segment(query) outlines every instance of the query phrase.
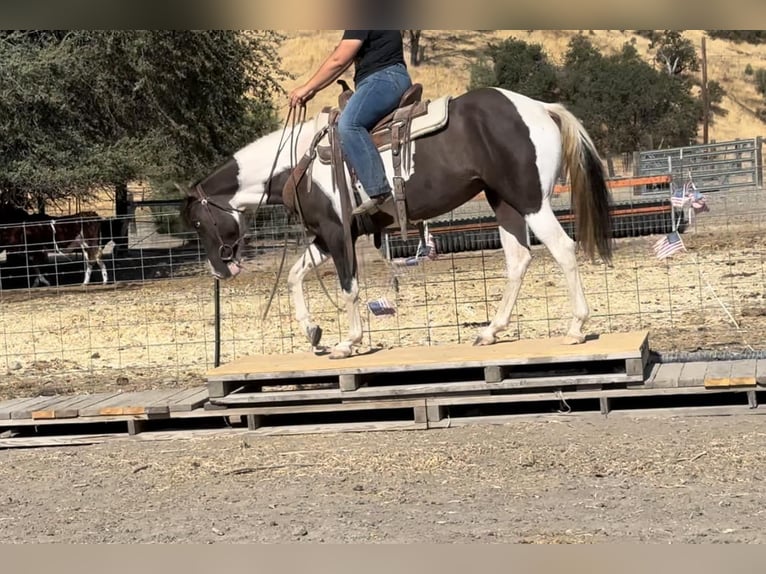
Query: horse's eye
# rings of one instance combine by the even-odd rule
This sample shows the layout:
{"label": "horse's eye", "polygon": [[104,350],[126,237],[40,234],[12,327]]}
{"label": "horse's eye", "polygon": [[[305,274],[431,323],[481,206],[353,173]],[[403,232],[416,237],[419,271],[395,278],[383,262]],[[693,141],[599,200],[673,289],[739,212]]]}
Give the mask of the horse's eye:
{"label": "horse's eye", "polygon": [[201,225],[201,222],[198,220],[197,220],[193,222],[195,228],[199,229]]}

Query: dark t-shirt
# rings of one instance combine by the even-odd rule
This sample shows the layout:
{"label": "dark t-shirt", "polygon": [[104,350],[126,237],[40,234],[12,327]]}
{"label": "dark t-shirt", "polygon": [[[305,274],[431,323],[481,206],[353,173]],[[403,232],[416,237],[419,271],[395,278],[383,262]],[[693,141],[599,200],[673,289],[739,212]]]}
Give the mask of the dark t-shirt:
{"label": "dark t-shirt", "polygon": [[354,80],[356,84],[372,73],[388,66],[401,63],[405,65],[401,32],[397,30],[344,30],[343,39],[355,39],[364,41],[354,60],[355,71]]}

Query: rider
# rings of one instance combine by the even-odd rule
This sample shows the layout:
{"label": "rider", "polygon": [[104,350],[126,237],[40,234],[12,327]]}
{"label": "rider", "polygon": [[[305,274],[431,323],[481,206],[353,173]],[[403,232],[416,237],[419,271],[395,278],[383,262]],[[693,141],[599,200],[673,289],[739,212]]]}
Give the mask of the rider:
{"label": "rider", "polygon": [[307,82],[290,93],[289,100],[291,107],[307,102],[318,92],[335,81],[353,62],[355,66],[354,80],[356,91],[347,103],[339,118],[339,134],[343,151],[369,198],[353,211],[355,215],[373,211],[392,196],[381,157],[369,133],[377,122],[396,108],[402,96],[412,84],[405,62],[401,32],[397,30],[345,30],[341,40],[332,53]]}

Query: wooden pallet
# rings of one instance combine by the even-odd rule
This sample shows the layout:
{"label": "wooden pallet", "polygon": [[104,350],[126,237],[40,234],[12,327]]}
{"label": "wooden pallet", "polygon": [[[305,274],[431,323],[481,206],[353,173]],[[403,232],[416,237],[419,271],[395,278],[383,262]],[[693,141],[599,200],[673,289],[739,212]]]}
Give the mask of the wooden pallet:
{"label": "wooden pallet", "polygon": [[[364,398],[423,394],[430,392],[464,392],[478,390],[640,383],[644,380],[649,348],[647,332],[603,334],[578,345],[565,345],[557,338],[502,342],[486,347],[453,344],[428,347],[409,347],[375,351],[336,361],[309,353],[249,356],[230,362],[207,373],[207,386],[211,400],[219,404],[228,404],[218,399],[239,396],[233,403],[241,403],[246,392],[254,402],[325,400]],[[263,392],[271,387],[309,386],[314,388],[284,391]]]}
{"label": "wooden pallet", "polygon": [[650,365],[647,379],[640,385],[628,384],[625,388],[579,389],[562,389],[546,392],[531,392],[508,394],[471,393],[463,395],[431,396],[426,398],[426,418],[429,424],[438,423],[448,418],[449,407],[486,407],[490,405],[557,402],[563,410],[567,408],[567,401],[590,399],[598,399],[598,411],[605,416],[613,411],[614,399],[676,398],[698,396],[729,395],[736,394],[742,396],[742,406],[751,409],[758,409],[758,392],[756,384],[766,384],[766,380],[762,380],[757,383],[736,386],[732,385],[726,386],[722,385],[710,386],[704,384],[708,379],[704,374],[720,372],[722,368],[731,372],[745,372],[752,367],[751,361],[722,361],[718,363],[671,363]]}
{"label": "wooden pallet", "polygon": [[99,393],[91,395],[57,396],[23,398],[0,402],[0,427],[15,427],[49,425],[71,423],[91,423],[124,421],[128,423],[128,431],[132,434],[140,431],[141,421],[152,419],[171,418],[201,408],[208,399],[206,386],[191,388],[119,393],[121,392]]}

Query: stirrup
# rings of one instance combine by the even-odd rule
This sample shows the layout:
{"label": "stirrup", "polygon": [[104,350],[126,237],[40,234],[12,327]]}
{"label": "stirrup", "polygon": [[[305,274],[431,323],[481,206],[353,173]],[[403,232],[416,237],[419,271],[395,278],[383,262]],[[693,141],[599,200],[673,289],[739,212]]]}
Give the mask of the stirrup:
{"label": "stirrup", "polygon": [[380,207],[387,201],[392,198],[392,194],[388,193],[380,196],[374,196],[363,202],[352,211],[352,215],[370,214],[379,211]]}

